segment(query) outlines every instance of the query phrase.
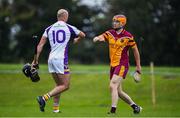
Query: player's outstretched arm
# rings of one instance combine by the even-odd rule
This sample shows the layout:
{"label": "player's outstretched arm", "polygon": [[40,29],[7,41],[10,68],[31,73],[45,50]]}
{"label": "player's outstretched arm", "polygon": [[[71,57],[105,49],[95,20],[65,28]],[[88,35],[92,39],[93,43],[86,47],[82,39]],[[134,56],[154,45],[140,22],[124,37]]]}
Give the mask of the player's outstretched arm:
{"label": "player's outstretched arm", "polygon": [[81,31],[78,35],[78,37],[76,38],[74,38],[74,43],[78,43],[80,40],[86,36],[84,32]]}
{"label": "player's outstretched arm", "polygon": [[141,72],[141,67],[140,60],[140,56],[137,46],[136,46],[132,48],[134,54],[136,65],[136,72],[137,70],[140,74]]}
{"label": "player's outstretched arm", "polygon": [[105,41],[105,39],[103,35],[98,35],[100,36],[97,36],[93,38],[93,42],[101,41]]}

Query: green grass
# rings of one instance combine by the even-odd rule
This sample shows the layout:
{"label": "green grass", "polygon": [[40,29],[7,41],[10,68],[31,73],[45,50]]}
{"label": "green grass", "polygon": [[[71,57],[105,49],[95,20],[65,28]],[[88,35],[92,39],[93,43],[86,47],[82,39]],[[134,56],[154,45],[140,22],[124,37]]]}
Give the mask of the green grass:
{"label": "green grass", "polygon": [[[24,76],[21,72],[22,65],[18,64],[0,64],[0,117],[10,117],[14,116],[19,117],[39,117],[37,116],[46,117],[59,117],[64,116],[69,117],[73,116],[80,117],[80,116],[87,117],[108,117],[107,113],[110,107],[111,100],[109,90],[109,77],[108,72],[110,67],[106,65],[70,65],[71,71],[71,85],[69,90],[61,94],[60,110],[63,112],[56,114],[52,113],[52,99],[47,102],[46,108],[44,113],[40,112],[36,100],[36,96],[41,95],[47,92],[54,87],[54,82],[51,76],[47,72],[47,65],[40,65],[40,74],[41,80],[37,83],[33,83]],[[180,68],[157,67],[155,68],[156,76],[155,74],[156,94],[156,104],[157,105],[153,106],[151,100],[151,79],[149,73],[149,67],[143,67],[143,71],[142,80],[140,83],[135,83],[132,77],[129,73],[124,81],[123,85],[124,91],[128,93],[132,98],[135,102],[143,107],[143,112],[139,115],[133,115],[132,110],[128,105],[121,100],[119,100],[117,112],[118,113],[114,116],[131,117],[180,117],[180,74]],[[134,71],[134,67],[130,67],[130,72]]]}

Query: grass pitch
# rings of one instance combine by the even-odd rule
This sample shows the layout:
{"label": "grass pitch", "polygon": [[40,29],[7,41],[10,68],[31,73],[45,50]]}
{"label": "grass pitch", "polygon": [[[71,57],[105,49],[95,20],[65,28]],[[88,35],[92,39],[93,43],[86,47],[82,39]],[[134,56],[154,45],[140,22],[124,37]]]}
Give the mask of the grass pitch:
{"label": "grass pitch", "polygon": [[[21,71],[23,65],[19,64],[15,64],[11,65],[7,64],[0,64],[0,117],[40,117],[74,117],[72,116],[81,117],[110,117],[107,114],[110,108],[111,98],[110,100],[109,81],[109,66],[105,65],[70,65],[71,71],[71,82],[70,89],[61,95],[60,106],[61,113],[52,113],[52,106],[53,104],[52,99],[48,101],[44,113],[40,112],[38,105],[36,101],[36,97],[43,94],[47,92],[54,87],[54,82],[52,78],[48,73],[46,65],[40,65],[40,74],[41,80],[37,83],[33,83],[23,75]],[[139,115],[134,115],[131,108],[125,103],[121,100],[119,100],[117,112],[116,117],[170,117],[180,117],[180,68],[176,68],[158,67],[155,68],[155,78],[156,100],[156,105],[154,106],[152,105],[151,90],[151,80],[149,72],[149,67],[143,67],[142,72],[143,72],[142,79],[141,83],[135,83],[130,73],[135,69],[131,67],[126,79],[124,81],[123,87],[125,92],[127,92],[135,102],[143,107],[143,112]]]}

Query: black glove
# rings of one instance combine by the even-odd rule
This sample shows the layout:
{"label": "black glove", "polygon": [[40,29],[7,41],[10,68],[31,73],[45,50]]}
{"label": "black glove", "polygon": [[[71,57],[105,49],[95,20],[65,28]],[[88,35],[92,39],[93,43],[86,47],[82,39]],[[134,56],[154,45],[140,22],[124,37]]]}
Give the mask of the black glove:
{"label": "black glove", "polygon": [[33,82],[37,82],[41,79],[40,78],[38,74],[38,70],[30,65],[29,63],[28,63],[24,65],[22,70],[24,74],[26,77],[30,77],[31,81]]}

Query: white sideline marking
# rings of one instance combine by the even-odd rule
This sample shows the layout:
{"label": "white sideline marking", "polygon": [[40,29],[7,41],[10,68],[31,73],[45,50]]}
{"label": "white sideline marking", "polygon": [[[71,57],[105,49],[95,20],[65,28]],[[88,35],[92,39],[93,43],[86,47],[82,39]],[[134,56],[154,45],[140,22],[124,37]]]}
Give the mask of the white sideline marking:
{"label": "white sideline marking", "polygon": [[[97,70],[73,70],[75,71],[71,70],[70,73],[75,74],[109,74],[109,71]],[[156,75],[161,75],[176,76],[180,76],[180,73],[178,72],[166,72],[162,71],[164,72],[160,71],[157,71],[153,73]],[[20,70],[0,70],[0,74],[19,74],[23,72]],[[48,74],[48,71],[42,70],[40,70],[39,73],[42,74]],[[142,71],[143,75],[150,75],[150,72],[148,71],[143,71],[143,73]],[[131,74],[135,71],[129,71],[128,74],[133,75]]]}

